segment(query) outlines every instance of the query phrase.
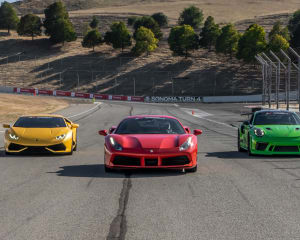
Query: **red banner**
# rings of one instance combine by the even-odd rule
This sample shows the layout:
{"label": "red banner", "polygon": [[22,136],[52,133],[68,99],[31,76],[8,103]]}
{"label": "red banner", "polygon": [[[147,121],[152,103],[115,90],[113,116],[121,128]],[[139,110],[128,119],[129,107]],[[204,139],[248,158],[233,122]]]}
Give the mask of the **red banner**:
{"label": "red banner", "polygon": [[13,92],[18,93],[28,93],[36,95],[40,94],[43,95],[47,95],[52,96],[50,95],[57,96],[71,97],[80,98],[88,98],[92,99],[93,98],[103,100],[111,100],[126,101],[130,101],[143,102],[145,101],[144,97],[132,96],[111,95],[101,94],[81,93],[63,91],[59,90],[40,90],[32,88],[19,88],[15,87],[14,89],[13,87]]}
{"label": "red banner", "polygon": [[39,94],[44,95],[53,95],[53,91],[49,90],[38,90],[38,94],[41,95]]}
{"label": "red banner", "polygon": [[102,94],[94,94],[94,98],[97,99],[107,100],[108,99],[108,95]]}

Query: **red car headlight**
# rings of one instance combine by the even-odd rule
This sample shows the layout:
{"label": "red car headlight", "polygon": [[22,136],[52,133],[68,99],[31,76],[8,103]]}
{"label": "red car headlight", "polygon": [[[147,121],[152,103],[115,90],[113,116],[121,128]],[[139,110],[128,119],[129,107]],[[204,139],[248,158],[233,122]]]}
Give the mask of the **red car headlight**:
{"label": "red car headlight", "polygon": [[121,145],[117,142],[115,141],[113,137],[109,137],[110,144],[111,144],[114,149],[118,151],[122,151],[123,149]]}
{"label": "red car headlight", "polygon": [[179,148],[179,151],[183,151],[187,150],[191,147],[193,146],[192,137],[191,136],[189,137],[188,138]]}

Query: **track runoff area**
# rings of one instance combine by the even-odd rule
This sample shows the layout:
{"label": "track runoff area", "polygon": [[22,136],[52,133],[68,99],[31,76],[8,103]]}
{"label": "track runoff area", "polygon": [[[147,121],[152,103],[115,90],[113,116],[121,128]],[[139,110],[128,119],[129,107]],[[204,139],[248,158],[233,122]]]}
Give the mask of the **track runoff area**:
{"label": "track runoff area", "polygon": [[[78,133],[78,150],[71,156],[6,156],[2,148],[0,154],[0,239],[112,239],[128,239],[132,240],[155,239],[300,239],[300,161],[298,157],[268,157],[258,156],[250,157],[245,153],[237,152],[237,128],[246,117],[239,115],[244,108],[243,104],[191,104],[187,105],[161,104],[151,104],[128,102],[102,102],[97,108],[92,104],[74,104],[59,113],[79,124]],[[185,173],[178,171],[157,170],[109,173],[104,173],[103,156],[104,138],[98,135],[98,131],[119,123],[124,117],[137,114],[154,114],[175,116],[185,125],[193,129],[203,129],[203,134],[198,137],[198,171],[194,173]],[[0,133],[1,142],[4,134]]]}

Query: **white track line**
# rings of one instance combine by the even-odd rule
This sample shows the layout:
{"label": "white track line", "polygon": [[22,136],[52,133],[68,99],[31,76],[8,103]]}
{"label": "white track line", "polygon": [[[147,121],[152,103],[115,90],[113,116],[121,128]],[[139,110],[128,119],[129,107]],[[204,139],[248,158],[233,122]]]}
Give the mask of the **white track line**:
{"label": "white track line", "polygon": [[101,105],[101,103],[99,103],[99,102],[94,104],[98,105],[88,110],[75,115],[69,116],[66,118],[73,118],[84,114],[94,110],[95,109],[99,107],[99,105]]}

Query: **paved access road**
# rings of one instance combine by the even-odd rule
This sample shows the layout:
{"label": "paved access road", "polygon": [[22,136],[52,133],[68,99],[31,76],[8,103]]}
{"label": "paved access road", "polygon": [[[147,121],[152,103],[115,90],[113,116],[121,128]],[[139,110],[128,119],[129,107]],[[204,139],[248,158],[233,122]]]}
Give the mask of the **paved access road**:
{"label": "paved access road", "polygon": [[[296,157],[249,157],[245,154],[236,152],[236,138],[238,121],[244,119],[239,114],[243,106],[237,104],[181,105],[183,106],[133,103],[114,103],[104,102],[100,108],[85,112],[95,106],[91,104],[74,105],[61,112],[67,116],[77,115],[72,119],[79,123],[79,149],[73,156],[37,156],[9,157],[0,152],[0,240],[82,239],[86,240],[91,239],[167,240],[232,239],[300,239],[300,159]],[[101,129],[108,129],[111,125],[115,125],[124,117],[132,114],[166,114],[176,116],[185,124],[193,128],[203,129],[204,133],[199,138],[199,160],[197,173],[187,174],[171,171],[143,171],[128,173],[119,173],[105,174],[103,166],[103,138],[96,133]]]}

